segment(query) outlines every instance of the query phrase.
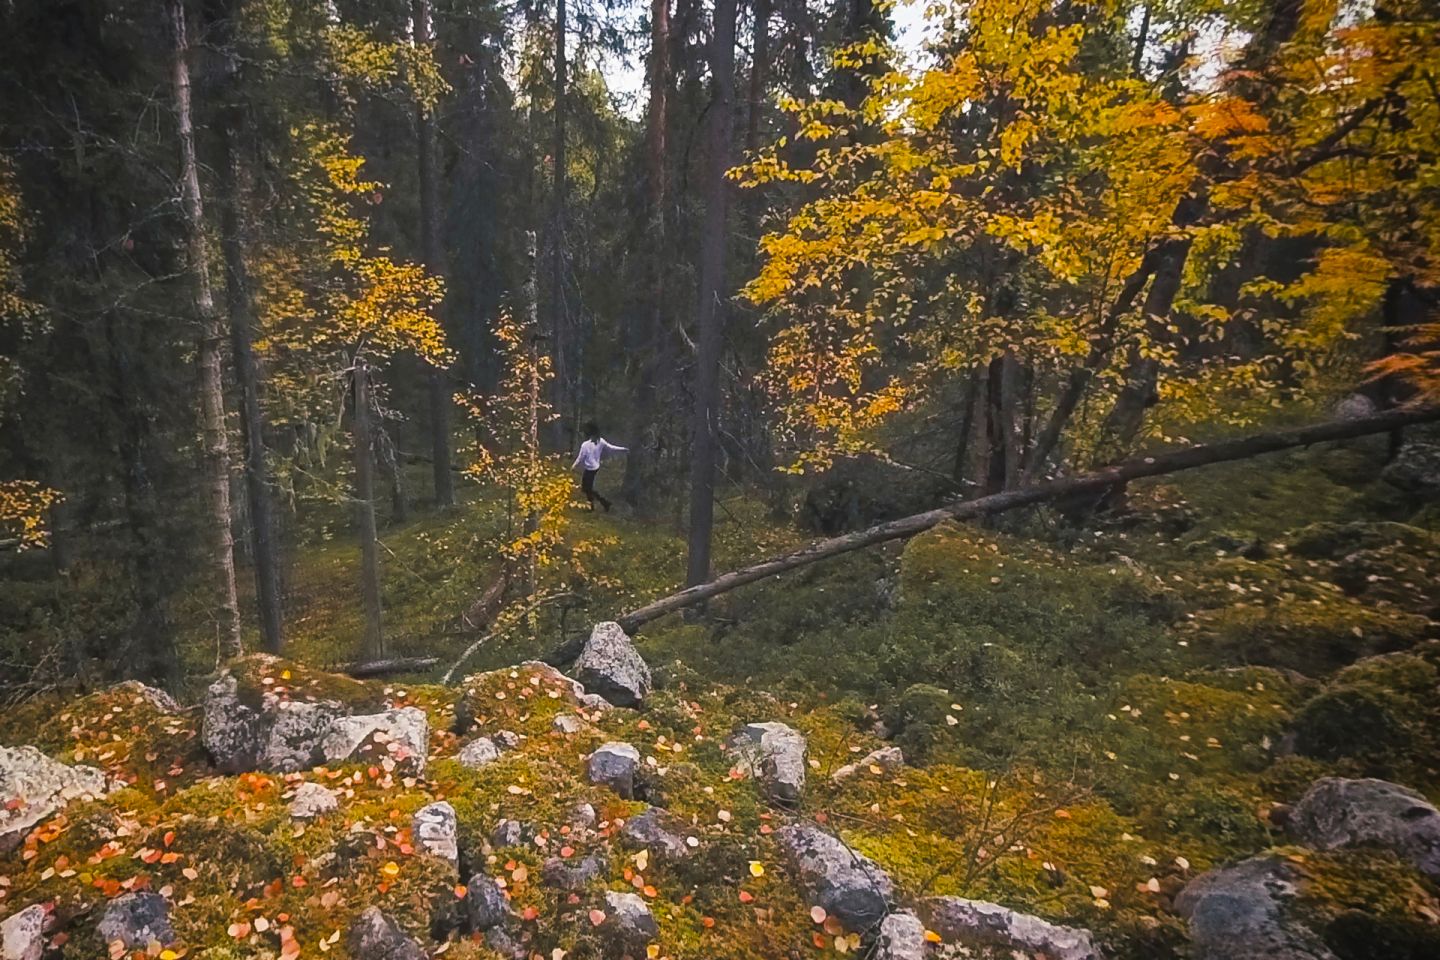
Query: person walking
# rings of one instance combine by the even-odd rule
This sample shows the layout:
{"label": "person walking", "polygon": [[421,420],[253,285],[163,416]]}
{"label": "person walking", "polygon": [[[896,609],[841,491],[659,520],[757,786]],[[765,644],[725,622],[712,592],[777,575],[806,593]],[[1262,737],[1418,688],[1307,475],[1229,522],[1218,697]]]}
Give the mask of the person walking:
{"label": "person walking", "polygon": [[628,448],[612,444],[600,436],[599,428],[593,420],[585,424],[586,440],[582,443],[571,469],[583,469],[581,487],[593,511],[597,498],[607,512],[611,510],[611,502],[595,489],[595,479],[606,453],[625,453]]}

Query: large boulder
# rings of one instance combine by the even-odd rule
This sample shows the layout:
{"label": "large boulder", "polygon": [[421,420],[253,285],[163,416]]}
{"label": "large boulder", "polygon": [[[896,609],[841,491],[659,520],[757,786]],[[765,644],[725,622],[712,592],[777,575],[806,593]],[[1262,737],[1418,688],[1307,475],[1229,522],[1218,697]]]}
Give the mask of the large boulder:
{"label": "large boulder", "polygon": [[595,750],[587,760],[587,775],[591,783],[609,787],[624,799],[634,799],[636,774],[640,766],[640,754],[632,744],[621,742],[607,742]]}
{"label": "large boulder", "polygon": [[598,853],[575,860],[558,857],[550,858],[543,862],[541,872],[543,882],[549,886],[568,891],[578,891],[605,874],[608,864]]}
{"label": "large boulder", "polygon": [[358,916],[348,931],[347,943],[351,957],[355,960],[426,960],[426,953],[419,943],[407,935],[397,923],[377,907],[371,906]]}
{"label": "large boulder", "polygon": [[894,899],[893,885],[887,874],[874,862],[852,850],[836,837],[809,824],[798,823],[785,826],[776,832],[776,837],[795,877],[813,901],[854,930],[866,930],[878,924],[886,916]]}
{"label": "large boulder", "polygon": [[1051,923],[1035,916],[1018,912],[994,903],[955,897],[934,897],[921,902],[920,911],[934,931],[943,939],[966,947],[990,947],[1026,956],[1042,956],[1049,960],[1102,960],[1103,955],[1089,931]]}
{"label": "large boulder", "polygon": [[1397,454],[1383,470],[1381,476],[1387,482],[1405,492],[1427,499],[1440,498],[1440,443],[1423,439],[1415,439],[1405,443]]}
{"label": "large boulder", "polygon": [[30,830],[74,799],[99,797],[108,792],[109,784],[102,770],[83,765],[69,766],[53,759],[32,746],[10,747],[0,746],[0,854],[19,845]]}
{"label": "large boulder", "polygon": [[611,704],[624,707],[639,707],[651,691],[652,677],[649,668],[619,624],[614,622],[602,622],[595,626],[574,666],[576,678],[587,690],[602,697]]}
{"label": "large boulder", "polygon": [[325,762],[336,763],[363,759],[390,758],[405,769],[418,775],[424,772],[428,754],[429,730],[427,715],[418,707],[409,706],[380,713],[341,717],[336,719],[321,744],[321,752]]}
{"label": "large boulder", "polygon": [[1290,915],[1290,907],[1304,886],[1305,878],[1296,864],[1273,855],[1262,855],[1209,871],[1188,883],[1175,900],[1176,911],[1187,920],[1196,960],[1336,960],[1335,956],[1313,931]]}
{"label": "large boulder", "polygon": [[45,908],[38,903],[17,912],[0,922],[0,960],[41,960],[45,943],[44,930],[47,914]]}
{"label": "large boulder", "polygon": [[456,812],[448,801],[435,801],[417,810],[413,817],[412,834],[420,846],[432,855],[459,867],[458,824]]}
{"label": "large boulder", "polygon": [[175,941],[176,937],[170,921],[168,903],[161,895],[147,891],[124,894],[108,902],[97,927],[100,938],[107,944],[122,942],[127,950],[143,950],[155,943],[165,946]]}
{"label": "large boulder", "polygon": [[466,890],[467,912],[471,930],[479,932],[487,931],[504,923],[510,916],[509,901],[502,890],[493,878],[485,874],[480,874],[471,878]]}
{"label": "large boulder", "polygon": [[606,915],[601,932],[622,948],[640,953],[659,933],[658,925],[641,896],[632,893],[608,891],[605,893]]}
{"label": "large boulder", "polygon": [[209,686],[203,702],[202,743],[218,769],[227,773],[240,773],[258,769],[276,772],[294,772],[314,767],[322,758],[321,745],[335,720],[344,714],[343,705],[334,701],[308,701],[286,699],[270,691],[261,694],[258,705],[253,706],[242,699],[239,680],[228,672]]}
{"label": "large boulder", "polygon": [[773,801],[790,804],[798,802],[806,782],[806,740],[800,732],[781,722],[750,723],[734,737],[731,744],[738,754],[737,768],[758,780]]}
{"label": "large boulder", "polygon": [[1387,781],[1375,779],[1347,779],[1330,777],[1317,780],[1290,812],[1288,826],[1297,841],[1307,846],[1322,850],[1364,845],[1381,847],[1393,852],[1433,879],[1440,880],[1440,811],[1417,792]]}

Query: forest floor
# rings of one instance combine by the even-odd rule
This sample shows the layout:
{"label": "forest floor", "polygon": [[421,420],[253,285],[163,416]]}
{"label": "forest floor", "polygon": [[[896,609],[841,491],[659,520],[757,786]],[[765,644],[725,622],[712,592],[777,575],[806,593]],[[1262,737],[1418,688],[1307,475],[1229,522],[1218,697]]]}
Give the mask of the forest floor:
{"label": "forest floor", "polygon": [[[1391,850],[1302,850],[1285,831],[1285,813],[1319,777],[1383,777],[1440,800],[1440,513],[1380,480],[1385,445],[1378,438],[1224,465],[1134,487],[1128,516],[1082,530],[1038,514],[990,527],[945,525],[905,543],[841,558],[716,599],[702,621],[667,617],[635,638],[659,688],[641,711],[588,712],[537,670],[513,666],[548,650],[557,637],[674,590],[684,573],[684,540],[667,526],[621,514],[577,512],[568,534],[585,559],[575,605],[546,635],[501,637],[478,655],[459,691],[419,676],[345,687],[346,696],[421,707],[429,715],[431,764],[423,777],[361,763],[297,774],[218,776],[198,745],[199,713],[163,714],[131,690],[32,701],[0,718],[0,744],[32,744],[66,762],[94,763],[129,785],[102,801],[73,803],[0,861],[0,917],[27,903],[50,903],[75,956],[105,955],[94,926],[102,899],[148,886],[170,901],[181,954],[228,957],[347,955],[344,930],[363,906],[378,903],[416,937],[449,936],[448,957],[491,957],[482,943],[454,934],[467,879],[476,872],[504,880],[524,950],[541,957],[611,957],[593,911],[603,890],[640,892],[659,924],[649,957],[769,960],[865,949],[843,926],[819,916],[776,845],[774,832],[793,818],[823,825],[889,873],[906,901],[949,894],[984,900],[1091,931],[1112,958],[1216,957],[1191,944],[1175,896],[1209,867],[1273,849],[1306,878],[1287,923],[1306,927],[1339,959],[1433,957],[1440,948],[1440,887]],[[386,530],[387,618],[393,653],[454,656],[468,639],[449,632],[491,571],[451,520],[427,517]],[[302,689],[336,683],[314,672],[351,659],[358,631],[354,546],[336,539],[301,551],[289,574],[290,662],[248,661],[254,683]],[[644,757],[648,797],[697,841],[693,855],[653,860],[620,843],[618,825],[644,808],[585,781],[585,757],[606,740],[633,743]],[[722,745],[745,722],[790,723],[808,739],[808,784],[797,807],[773,806]],[[739,496],[716,515],[719,569],[797,544],[805,534],[774,524],[758,501]],[[443,797],[456,808],[463,872],[421,854],[409,823],[418,807]],[[521,745],[478,771],[453,759],[474,729],[519,733]],[[303,779],[339,789],[340,814],[301,825],[285,805]],[[556,852],[568,860],[604,853],[602,874],[571,892],[539,879]],[[837,780],[836,770],[888,745],[904,751],[903,767],[869,765]],[[502,818],[526,823],[525,839],[510,845],[491,836]],[[199,626],[186,648],[197,673],[212,654]],[[493,504],[469,504],[477,527],[501,522]],[[569,812],[581,801],[595,806],[598,825],[576,825]],[[573,731],[555,728],[557,713],[578,714]]]}

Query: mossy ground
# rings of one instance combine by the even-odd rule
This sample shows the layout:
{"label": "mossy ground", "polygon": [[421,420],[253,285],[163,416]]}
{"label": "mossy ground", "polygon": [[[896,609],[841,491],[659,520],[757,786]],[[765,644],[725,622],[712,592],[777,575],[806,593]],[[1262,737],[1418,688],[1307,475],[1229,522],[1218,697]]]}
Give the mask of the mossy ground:
{"label": "mossy ground", "polygon": [[[1078,531],[1042,514],[999,530],[946,525],[914,539],[745,588],[712,603],[704,620],[665,619],[637,639],[664,686],[645,710],[584,714],[580,733],[556,733],[554,716],[578,708],[545,673],[512,667],[574,629],[665,593],[680,583],[684,542],[668,527],[617,514],[577,513],[570,534],[585,556],[573,606],[480,652],[462,692],[417,676],[359,685],[313,671],[351,658],[358,634],[354,546],[334,540],[305,548],[292,565],[291,662],[262,662],[241,684],[252,697],[279,684],[304,697],[420,707],[430,713],[432,761],[423,780],[364,764],[291,776],[214,777],[198,745],[196,712],[164,715],[131,691],[35,700],[0,717],[0,743],[33,743],[60,759],[98,764],[129,785],[103,802],[71,805],[0,863],[4,905],[52,900],[81,956],[104,947],[88,940],[104,898],[140,885],[168,892],[185,950],[213,958],[279,956],[284,940],[343,958],[345,924],[367,904],[380,903],[418,936],[458,915],[456,884],[481,871],[505,881],[534,953],[608,956],[587,915],[606,888],[642,892],[660,921],[659,955],[679,959],[812,957],[835,947],[783,870],[770,832],[790,816],[822,821],[890,871],[907,895],[955,892],[1093,928],[1117,957],[1182,957],[1185,937],[1171,901],[1186,880],[1211,865],[1286,843],[1269,815],[1322,775],[1381,773],[1440,798],[1440,660],[1435,637],[1437,531],[1374,482],[1376,449],[1362,443],[1219,468],[1136,488],[1132,521]],[[386,531],[387,613],[393,650],[451,657],[465,642],[446,633],[494,571],[473,545],[503,517],[483,498],[448,520],[428,517]],[[1366,851],[1310,855],[1314,922],[1337,946],[1370,936],[1411,943],[1434,923],[1434,888],[1407,866]],[[584,755],[612,738],[634,743],[644,755],[646,787],[700,842],[691,858],[645,864],[614,842],[618,821],[640,809],[584,782]],[[809,738],[810,784],[799,810],[774,809],[734,767],[723,741],[742,723],[772,718],[794,724]],[[758,501],[736,499],[719,515],[717,565],[725,567],[799,542],[800,533],[775,527]],[[456,807],[466,861],[457,875],[416,849],[409,818],[421,804],[444,797]],[[584,891],[559,893],[538,881],[544,858],[609,851],[607,874]],[[343,791],[341,811],[302,828],[290,821],[284,799],[303,778]],[[909,766],[832,783],[831,773],[884,743],[882,731],[905,749]],[[519,747],[478,772],[451,759],[471,738],[504,730],[523,736]],[[490,832],[502,817],[530,823],[536,837],[517,848],[489,849]],[[1377,751],[1378,731],[1354,720],[1377,702],[1396,728]],[[599,824],[577,828],[567,813],[581,800],[597,808]],[[448,955],[486,958],[484,946],[464,940]],[[207,672],[203,642],[188,647],[197,673]]]}

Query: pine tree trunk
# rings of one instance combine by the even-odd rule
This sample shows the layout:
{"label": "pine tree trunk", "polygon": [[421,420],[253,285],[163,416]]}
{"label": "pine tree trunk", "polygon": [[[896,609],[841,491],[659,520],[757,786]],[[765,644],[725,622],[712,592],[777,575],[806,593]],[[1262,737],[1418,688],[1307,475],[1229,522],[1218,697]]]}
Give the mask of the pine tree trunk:
{"label": "pine tree trunk", "polygon": [[170,0],[169,10],[174,42],[173,82],[178,134],[182,158],[181,181],[187,253],[200,329],[197,353],[203,446],[202,466],[207,506],[215,611],[221,649],[228,658],[242,653],[231,527],[229,459],[222,362],[223,326],[213,298],[204,233],[203,205],[200,190],[191,104],[189,45],[183,0]]}
{"label": "pine tree trunk", "polygon": [[550,333],[554,381],[552,443],[557,451],[568,447],[566,432],[571,403],[568,347],[569,327],[565,295],[565,233],[567,210],[567,169],[565,131],[568,69],[566,46],[567,16],[567,0],[557,0],[554,39],[554,122],[552,148],[553,174],[553,205],[551,219],[551,314]]}
{"label": "pine tree trunk", "polygon": [[707,116],[708,161],[705,185],[706,202],[699,269],[698,348],[694,385],[695,401],[692,432],[687,572],[687,585],[703,583],[709,576],[710,566],[718,418],[720,414],[719,363],[724,338],[725,304],[726,229],[729,193],[725,175],[730,165],[730,148],[733,125],[736,0],[716,0],[709,54],[712,82],[712,97]]}
{"label": "pine tree trunk", "polygon": [[632,507],[640,507],[643,493],[654,485],[657,469],[659,432],[656,401],[662,358],[667,357],[664,317],[666,282],[671,256],[666,244],[667,144],[669,90],[671,82],[669,0],[651,0],[651,42],[649,58],[649,99],[646,122],[647,195],[650,289],[643,322],[633,322],[629,339],[630,354],[638,359],[629,441],[630,451],[626,457],[621,489],[622,498]]}
{"label": "pine tree trunk", "polygon": [[379,659],[385,655],[378,547],[374,499],[374,438],[368,365],[362,353],[355,358],[353,373],[353,417],[356,519],[361,550],[361,591],[365,614],[365,624],[361,652],[362,659]]}
{"label": "pine tree trunk", "polygon": [[248,191],[248,173],[238,151],[239,126],[238,107],[228,107],[222,129],[224,152],[223,166],[222,249],[226,267],[226,294],[234,366],[241,399],[241,419],[245,449],[245,490],[250,513],[250,535],[261,638],[265,650],[279,655],[283,648],[283,614],[269,475],[267,469],[258,372],[252,345],[253,315],[248,269],[244,254],[246,230],[242,199]]}
{"label": "pine tree trunk", "polygon": [[[445,277],[447,272],[441,237],[441,218],[439,192],[436,119],[433,111],[417,101],[416,110],[418,141],[417,148],[422,250],[426,269],[432,276]],[[433,480],[436,508],[447,509],[455,505],[455,496],[452,469],[450,425],[451,396],[446,371],[438,368],[429,368],[427,385],[429,398]],[[433,46],[434,38],[430,0],[414,0],[412,14],[416,45]]]}
{"label": "pine tree trunk", "polygon": [[758,148],[759,130],[759,121],[765,99],[766,78],[769,65],[769,25],[772,9],[772,0],[754,0],[753,10],[751,70],[750,69],[747,119],[745,135],[745,150],[752,153]]}

